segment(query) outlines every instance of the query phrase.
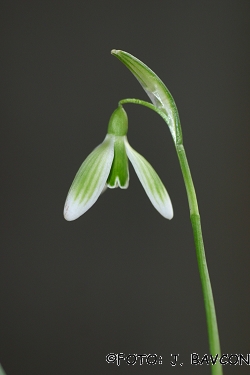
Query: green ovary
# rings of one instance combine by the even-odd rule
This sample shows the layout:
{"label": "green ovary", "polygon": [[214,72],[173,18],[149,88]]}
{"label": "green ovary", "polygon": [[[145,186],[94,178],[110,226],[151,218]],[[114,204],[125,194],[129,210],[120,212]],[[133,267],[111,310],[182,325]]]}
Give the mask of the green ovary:
{"label": "green ovary", "polygon": [[117,138],[114,145],[114,158],[110,173],[107,182],[108,187],[112,188],[116,187],[127,188],[128,186],[129,181],[128,160],[124,143],[124,137],[117,137]]}

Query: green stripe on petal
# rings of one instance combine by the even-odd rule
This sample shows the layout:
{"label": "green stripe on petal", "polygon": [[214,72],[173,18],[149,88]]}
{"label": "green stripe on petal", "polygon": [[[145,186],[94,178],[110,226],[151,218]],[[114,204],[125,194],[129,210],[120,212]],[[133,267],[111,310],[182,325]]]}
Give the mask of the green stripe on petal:
{"label": "green stripe on petal", "polygon": [[124,142],[126,138],[126,136],[116,136],[115,138],[114,149],[114,158],[110,173],[107,182],[108,187],[111,188],[115,188],[119,186],[121,188],[125,189],[128,187],[129,183],[129,179],[128,160],[126,152],[126,150]]}
{"label": "green stripe on petal", "polygon": [[159,212],[163,216],[168,219],[173,219],[173,210],[171,201],[169,196],[163,184],[158,175],[152,167],[147,161],[144,157],[137,152],[129,145],[128,141],[125,141],[125,145],[128,157],[133,166],[136,173],[145,191],[153,205]]}
{"label": "green stripe on petal", "polygon": [[102,144],[95,148],[83,163],[77,173],[69,191],[65,204],[64,211],[64,216],[66,220],[71,221],[76,219],[87,211],[96,201],[104,189],[110,171],[114,156],[114,143],[115,137],[111,135],[107,135]]}
{"label": "green stripe on petal", "polygon": [[171,133],[174,140],[175,144],[182,144],[182,134],[179,116],[176,104],[171,94],[165,85],[162,81],[148,66],[138,59],[132,55],[124,51],[118,50],[112,50],[111,53],[119,59],[133,74],[137,79],[155,106],[167,115],[167,122]]}

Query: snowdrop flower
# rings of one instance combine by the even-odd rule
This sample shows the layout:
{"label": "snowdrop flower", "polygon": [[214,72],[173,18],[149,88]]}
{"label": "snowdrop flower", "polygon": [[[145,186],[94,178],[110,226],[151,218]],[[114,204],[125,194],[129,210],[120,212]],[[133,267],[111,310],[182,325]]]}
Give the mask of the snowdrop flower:
{"label": "snowdrop flower", "polygon": [[64,211],[64,216],[66,220],[71,221],[76,219],[86,212],[97,200],[103,191],[107,188],[114,188],[119,187],[123,189],[127,188],[129,184],[129,178],[128,159],[130,160],[139,179],[145,191],[154,207],[158,210],[161,215],[168,219],[172,219],[173,213],[172,205],[168,194],[161,180],[155,171],[145,158],[135,151],[129,144],[127,139],[128,123],[127,114],[121,105],[113,113],[109,121],[107,134],[103,142],[97,147],[92,152],[83,163],[77,173],[69,191],[65,204]]}

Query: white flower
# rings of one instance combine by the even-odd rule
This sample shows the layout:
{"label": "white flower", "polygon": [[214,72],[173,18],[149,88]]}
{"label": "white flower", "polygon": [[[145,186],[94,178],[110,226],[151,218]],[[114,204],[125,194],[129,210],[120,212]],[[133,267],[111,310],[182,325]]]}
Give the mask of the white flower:
{"label": "white flower", "polygon": [[64,216],[66,220],[71,221],[76,219],[86,212],[97,200],[106,187],[113,188],[119,187],[125,189],[129,186],[129,182],[128,158],[130,160],[139,179],[145,191],[153,205],[159,212],[163,216],[168,219],[172,219],[173,215],[173,208],[168,194],[161,180],[155,171],[145,158],[135,151],[129,144],[126,136],[128,127],[128,122],[126,112],[120,105],[113,113],[109,121],[108,132],[103,142],[93,150],[83,163],[77,173],[69,191],[65,204],[64,211]]}

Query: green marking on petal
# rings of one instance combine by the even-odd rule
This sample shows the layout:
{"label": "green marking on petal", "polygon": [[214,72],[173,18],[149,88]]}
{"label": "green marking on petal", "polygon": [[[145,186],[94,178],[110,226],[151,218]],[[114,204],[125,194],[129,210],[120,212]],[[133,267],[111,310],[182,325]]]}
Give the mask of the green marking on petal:
{"label": "green marking on petal", "polygon": [[124,189],[128,187],[129,183],[129,179],[128,160],[125,146],[124,141],[126,137],[117,136],[115,139],[114,148],[114,158],[113,162],[109,176],[107,180],[107,184],[109,188],[115,188],[119,186],[119,187]]}
{"label": "green marking on petal", "polygon": [[170,198],[163,184],[158,175],[152,167],[142,155],[141,155],[132,148],[126,140],[125,145],[128,157],[131,162],[140,181],[145,191],[154,207],[161,213],[165,218],[172,219],[173,215],[173,210]]}
{"label": "green marking on petal", "polygon": [[71,190],[74,195],[74,199],[79,200],[80,204],[83,200],[87,201],[93,193],[100,179],[101,174],[102,170],[106,163],[106,156],[108,155],[109,151],[110,144],[109,140],[105,140],[102,144],[97,147],[87,158],[83,163],[80,168],[72,184]]}
{"label": "green marking on petal", "polygon": [[75,220],[89,209],[96,201],[104,189],[111,167],[114,156],[114,143],[115,137],[111,135],[107,135],[103,143],[96,147],[83,163],[77,173],[69,191],[65,204],[64,215],[66,220]]}

